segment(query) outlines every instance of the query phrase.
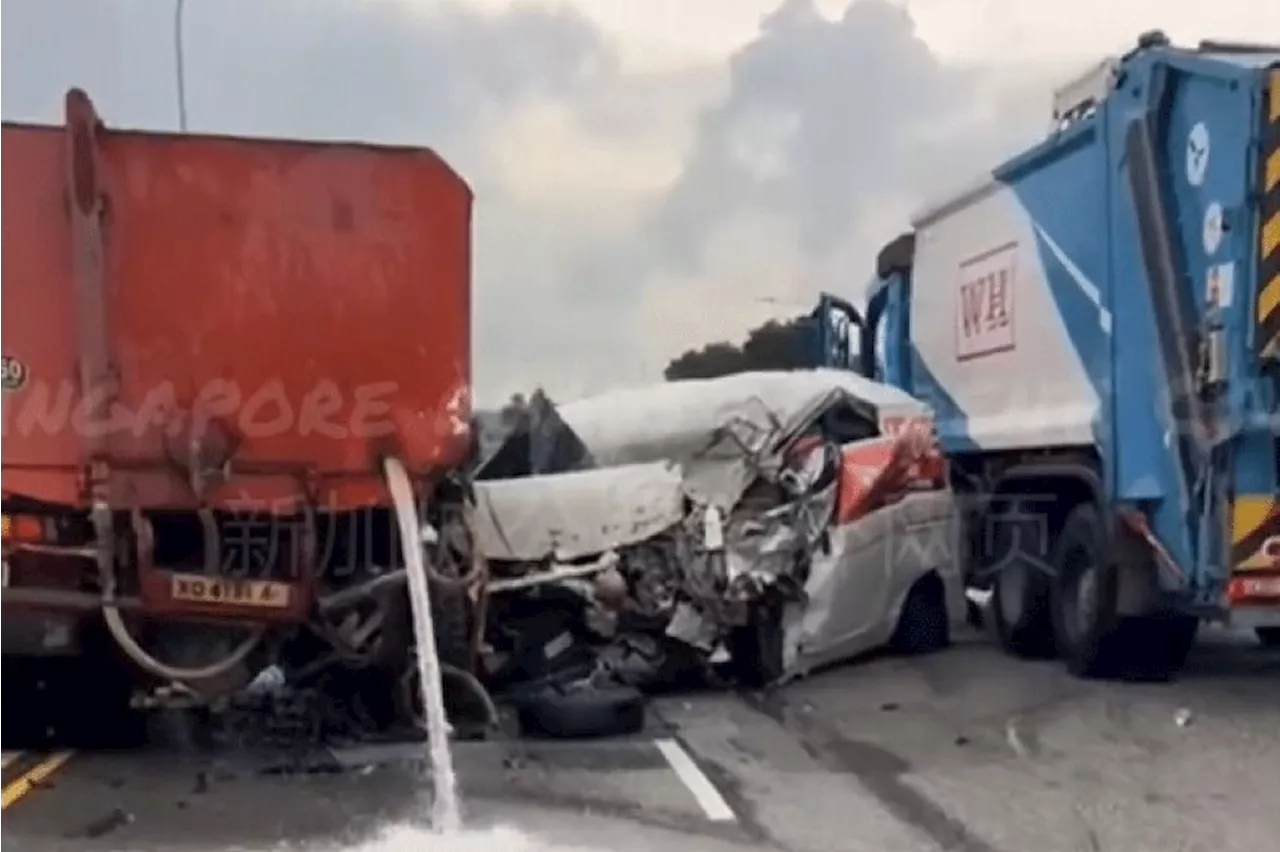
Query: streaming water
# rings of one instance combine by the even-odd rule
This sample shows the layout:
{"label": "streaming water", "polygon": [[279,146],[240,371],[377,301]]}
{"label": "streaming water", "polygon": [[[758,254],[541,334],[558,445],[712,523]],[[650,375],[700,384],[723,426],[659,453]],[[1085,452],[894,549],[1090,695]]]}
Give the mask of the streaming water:
{"label": "streaming water", "polygon": [[420,852],[429,848],[433,852],[607,852],[599,848],[592,849],[551,844],[511,827],[504,826],[463,830],[443,837],[409,826],[394,826],[374,838],[355,847],[342,847],[341,852]]}
{"label": "streaming water", "polygon": [[445,711],[440,665],[437,652],[430,599],[430,589],[423,558],[422,537],[411,483],[402,462],[395,458],[386,458],[384,469],[397,518],[409,581],[409,590],[417,648],[418,671],[428,734],[429,755],[434,793],[432,809],[432,826],[438,833],[455,834],[461,831],[462,817],[449,739],[449,727]]}

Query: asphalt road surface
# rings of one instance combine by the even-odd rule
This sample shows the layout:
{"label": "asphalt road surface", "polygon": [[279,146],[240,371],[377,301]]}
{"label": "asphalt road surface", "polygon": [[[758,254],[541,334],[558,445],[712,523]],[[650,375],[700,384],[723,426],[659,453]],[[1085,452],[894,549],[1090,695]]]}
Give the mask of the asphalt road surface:
{"label": "asphalt road surface", "polygon": [[254,757],[162,750],[113,754],[6,755],[2,849],[23,852],[62,850],[334,850],[476,852],[562,850],[718,852],[743,848],[792,852],[895,852],[899,850],[978,852],[1253,852],[1280,848],[1280,654],[1259,648],[1246,637],[1205,637],[1181,681],[1162,685],[1091,684],[1070,679],[1057,665],[1009,661],[979,637],[966,638],[951,651],[923,659],[877,659],[829,671],[767,697],[719,693],[660,699],[652,705],[650,730],[642,737],[612,741],[563,743],[460,743],[455,753],[470,827],[462,837],[429,836],[423,827],[430,787],[406,746],[328,754],[320,772],[284,773]]}

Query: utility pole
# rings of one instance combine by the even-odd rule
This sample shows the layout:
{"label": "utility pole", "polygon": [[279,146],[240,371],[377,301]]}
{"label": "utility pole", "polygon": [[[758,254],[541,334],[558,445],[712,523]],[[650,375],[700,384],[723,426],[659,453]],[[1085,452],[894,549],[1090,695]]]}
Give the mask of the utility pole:
{"label": "utility pole", "polygon": [[184,134],[187,130],[187,114],[185,94],[185,75],[183,41],[183,18],[185,6],[185,0],[176,0],[174,14],[174,45],[176,64],[177,102],[178,106],[179,128]]}

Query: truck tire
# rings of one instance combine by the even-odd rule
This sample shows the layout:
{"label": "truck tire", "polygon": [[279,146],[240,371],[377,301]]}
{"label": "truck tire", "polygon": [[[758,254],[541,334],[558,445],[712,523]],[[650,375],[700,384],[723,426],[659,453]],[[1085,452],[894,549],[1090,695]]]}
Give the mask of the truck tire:
{"label": "truck tire", "polygon": [[1107,556],[1107,537],[1097,508],[1090,502],[1078,506],[1069,513],[1054,545],[1050,562],[1054,572],[1052,584],[1051,605],[1055,633],[1058,649],[1069,671],[1078,677],[1089,678],[1115,677],[1123,670],[1121,622],[1117,607],[1118,591],[1117,565]]}
{"label": "truck tire", "polygon": [[[996,557],[1004,563],[994,575],[990,607],[998,641],[1003,649],[1012,656],[1027,659],[1051,659],[1057,655],[1054,627],[1050,604],[1051,594],[1050,574],[1032,556],[1013,549],[1021,546],[1021,536],[1029,532],[1033,535],[1039,531],[1015,527],[1007,523],[996,526],[994,548]],[[1016,501],[1010,505],[1010,514],[1017,517],[1021,505]]]}
{"label": "truck tire", "polygon": [[1010,655],[1026,659],[1050,659],[1056,656],[1056,643],[1050,608],[1050,581],[1041,572],[1023,562],[1008,565],[996,576],[993,587],[991,607],[997,638],[1002,648]]}
{"label": "truck tire", "polygon": [[1134,620],[1140,633],[1131,646],[1138,655],[1131,673],[1133,679],[1164,681],[1176,677],[1184,667],[1194,645],[1200,622],[1197,617],[1174,613],[1168,613]]}

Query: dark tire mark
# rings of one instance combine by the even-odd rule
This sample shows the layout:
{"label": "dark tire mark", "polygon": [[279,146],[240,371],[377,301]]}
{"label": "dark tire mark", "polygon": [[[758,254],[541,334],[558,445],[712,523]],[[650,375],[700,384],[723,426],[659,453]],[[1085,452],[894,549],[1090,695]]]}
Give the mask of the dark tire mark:
{"label": "dark tire mark", "polygon": [[744,792],[739,778],[730,771],[718,763],[701,756],[681,738],[677,737],[681,746],[717,789],[736,816],[740,829],[756,843],[768,846],[781,852],[791,851],[770,833],[759,818],[754,804]]}
{"label": "dark tire mark", "polygon": [[1001,852],[997,848],[971,832],[967,826],[947,813],[942,807],[909,785],[903,778],[911,769],[911,765],[899,756],[877,745],[848,738],[821,722],[793,712],[785,697],[776,693],[742,693],[741,697],[750,708],[773,720],[795,736],[807,754],[828,771],[854,776],[900,822],[921,832],[940,848],[949,852]]}

